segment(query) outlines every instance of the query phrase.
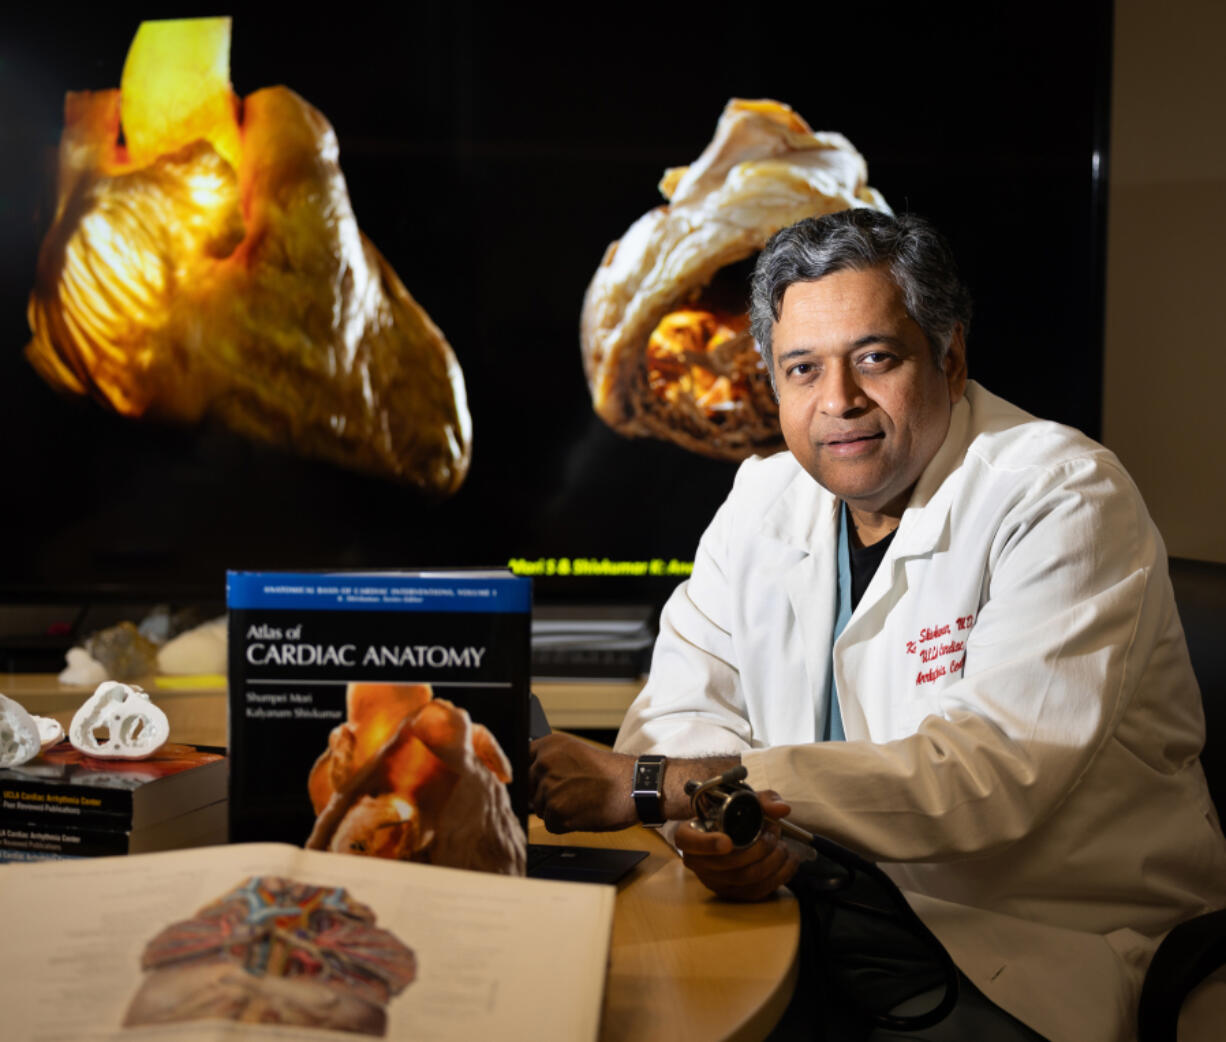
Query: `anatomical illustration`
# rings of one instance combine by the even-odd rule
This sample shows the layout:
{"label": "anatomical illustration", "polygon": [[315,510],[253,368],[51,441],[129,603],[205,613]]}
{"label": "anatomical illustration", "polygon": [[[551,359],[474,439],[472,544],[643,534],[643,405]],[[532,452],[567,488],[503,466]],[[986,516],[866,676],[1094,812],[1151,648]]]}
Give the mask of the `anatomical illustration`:
{"label": "anatomical illustration", "polygon": [[595,411],[611,428],[628,437],[652,436],[711,457],[733,461],[783,448],[770,381],[748,328],[748,282],[753,259],[774,232],[803,219],[858,206],[889,210],[882,196],[867,184],[867,162],[841,134],[816,132],[790,107],[777,101],[732,99],[724,109],[711,142],[691,166],[667,170],[659,186],[668,203],[644,214],[608,249],[585,294],[580,329],[584,365]]}
{"label": "anatomical illustration", "polygon": [[41,248],[28,314],[32,336],[26,356],[45,381],[64,394],[83,395],[127,418],[190,425],[206,420],[297,454],[413,486],[434,497],[454,493],[465,479],[471,455],[471,424],[463,375],[449,343],[357,224],[339,162],[338,138],[324,115],[286,86],[267,87],[239,99],[229,81],[230,18],[143,22],[129,50],[119,89],[67,94],[55,217]]}
{"label": "anatomical illustration", "polygon": [[516,875],[524,875],[526,850],[523,830],[512,809],[506,783],[511,780],[512,767],[493,735],[481,724],[473,724],[467,712],[448,701],[434,698],[429,685],[413,684],[351,683],[347,690],[347,719],[330,733],[328,747],[313,766],[307,786],[317,818],[306,847]]}
{"label": "anatomical illustration", "polygon": [[257,1024],[291,1025],[381,1036],[386,1033],[388,1003],[418,975],[415,953],[388,931],[378,928],[373,910],[352,898],[344,888],[316,886],[280,877],[251,877],[189,918],[165,928],[146,945],[140,961],[145,976],[125,1015],[125,1027],[214,1018]]}

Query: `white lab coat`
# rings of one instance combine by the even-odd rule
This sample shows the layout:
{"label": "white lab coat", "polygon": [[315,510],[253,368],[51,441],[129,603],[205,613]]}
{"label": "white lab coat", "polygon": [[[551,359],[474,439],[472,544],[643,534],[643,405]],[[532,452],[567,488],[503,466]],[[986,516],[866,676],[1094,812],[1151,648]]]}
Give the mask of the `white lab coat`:
{"label": "white lab coat", "polygon": [[963,970],[992,1000],[1055,1042],[1112,1042],[1133,1037],[1140,981],[1157,942],[1177,921],[1226,904],[1226,847],[1198,760],[1204,728],[1200,699],[1173,599],[1164,547],[1134,485],[1112,453],[1071,429],[1037,420],[971,383],[953,412],[948,437],[918,483],[891,546],[832,653],[846,743],[819,742],[829,678],[836,592],[837,501],[786,454],[746,462],[699,546],[693,575],[669,598],[647,685],[629,711],[616,744],[620,751],[692,755],[740,752],[753,787],[775,789],[792,805],[794,820],[882,862]]}

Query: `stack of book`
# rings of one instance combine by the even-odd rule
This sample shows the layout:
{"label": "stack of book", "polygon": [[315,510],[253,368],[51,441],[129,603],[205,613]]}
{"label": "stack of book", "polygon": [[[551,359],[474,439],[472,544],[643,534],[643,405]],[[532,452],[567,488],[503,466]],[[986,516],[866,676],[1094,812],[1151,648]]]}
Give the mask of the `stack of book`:
{"label": "stack of book", "polygon": [[25,765],[0,769],[0,862],[56,860],[142,852],[223,843],[227,840],[227,761],[220,751],[181,745],[168,745],[146,760],[103,760],[85,756],[65,741]]}

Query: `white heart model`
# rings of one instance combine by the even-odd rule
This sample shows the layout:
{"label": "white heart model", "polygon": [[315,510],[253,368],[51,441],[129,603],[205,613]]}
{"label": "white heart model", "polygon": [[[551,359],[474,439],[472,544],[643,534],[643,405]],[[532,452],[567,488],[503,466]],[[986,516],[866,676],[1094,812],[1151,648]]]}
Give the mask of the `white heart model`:
{"label": "white heart model", "polygon": [[54,718],[33,715],[32,717],[39,733],[41,747],[44,751],[48,748],[59,743],[65,736],[64,727]]}
{"label": "white heart model", "polygon": [[[152,702],[148,694],[141,688],[116,682],[104,682],[76,712],[69,726],[69,740],[75,748],[89,756],[100,758],[142,759],[150,756],[169,740],[169,725],[165,713]],[[100,739],[99,732],[105,729],[106,737]]]}
{"label": "white heart model", "polygon": [[42,749],[38,727],[34,719],[20,704],[0,693],[0,766],[18,766],[29,761],[38,755]]}

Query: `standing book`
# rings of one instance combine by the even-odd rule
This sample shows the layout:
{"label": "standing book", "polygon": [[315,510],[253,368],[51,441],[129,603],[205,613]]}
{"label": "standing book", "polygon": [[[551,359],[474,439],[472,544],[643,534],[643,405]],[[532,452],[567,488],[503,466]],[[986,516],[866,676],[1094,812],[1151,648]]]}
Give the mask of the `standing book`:
{"label": "standing book", "polygon": [[13,1042],[95,1042],[150,1038],[193,1040],[276,1039],[308,1042],[359,1036],[451,1042],[491,1039],[531,1042],[591,1042],[597,1036],[610,938],[615,888],[549,882],[299,849],[285,844],[237,844],[119,858],[0,867],[0,919],[13,943],[0,945],[0,1006],[4,1011],[4,1038]]}
{"label": "standing book", "polygon": [[527,814],[531,582],[504,571],[228,573],[229,674],[230,839],[235,842],[274,841],[429,861],[443,843],[446,804],[455,779],[417,739],[424,704],[457,738],[457,756],[468,762],[479,756],[506,787],[494,794],[523,825]]}

